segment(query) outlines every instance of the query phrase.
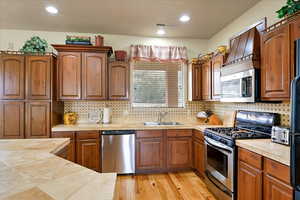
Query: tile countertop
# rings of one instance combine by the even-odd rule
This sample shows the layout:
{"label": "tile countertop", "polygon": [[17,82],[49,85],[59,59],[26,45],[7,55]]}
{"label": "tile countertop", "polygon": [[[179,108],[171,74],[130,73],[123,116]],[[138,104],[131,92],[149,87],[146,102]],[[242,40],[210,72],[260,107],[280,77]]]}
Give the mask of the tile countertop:
{"label": "tile countertop", "polygon": [[0,200],[28,199],[33,200],[52,200],[61,199],[76,200],[85,199],[112,200],[114,194],[116,178],[116,174],[101,174],[93,171],[71,162],[63,159],[53,154],[56,153],[70,143],[69,139],[64,138],[60,139],[29,139],[7,140],[0,140]]}
{"label": "tile countertop", "polygon": [[183,123],[183,125],[165,126],[157,125],[159,126],[146,126],[142,123],[130,123],[128,124],[100,124],[102,125],[96,124],[88,124],[68,125],[58,125],[53,127],[52,130],[53,132],[68,131],[85,131],[100,130],[98,131],[107,130],[154,130],[173,129],[195,129],[200,131],[204,131],[205,128],[214,127],[228,127],[233,125],[211,125],[195,123]]}
{"label": "tile countertop", "polygon": [[244,148],[248,150],[264,156],[271,159],[286,165],[290,167],[290,147],[288,146],[283,145],[274,143],[272,143],[270,139],[253,139],[249,140],[237,140],[236,143],[237,146]]}

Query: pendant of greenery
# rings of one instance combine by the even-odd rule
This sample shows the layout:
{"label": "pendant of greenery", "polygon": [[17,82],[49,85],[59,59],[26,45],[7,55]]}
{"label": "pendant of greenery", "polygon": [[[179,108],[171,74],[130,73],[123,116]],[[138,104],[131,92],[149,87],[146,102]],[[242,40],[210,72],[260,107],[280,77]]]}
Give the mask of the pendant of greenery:
{"label": "pendant of greenery", "polygon": [[35,36],[29,40],[28,39],[20,50],[21,52],[28,53],[45,53],[48,47],[48,44],[46,40],[39,38],[41,37]]}
{"label": "pendant of greenery", "polygon": [[282,18],[286,16],[291,15],[295,13],[300,10],[300,0],[287,0],[287,1],[286,5],[281,8],[281,9],[275,12],[278,14],[278,18]]}

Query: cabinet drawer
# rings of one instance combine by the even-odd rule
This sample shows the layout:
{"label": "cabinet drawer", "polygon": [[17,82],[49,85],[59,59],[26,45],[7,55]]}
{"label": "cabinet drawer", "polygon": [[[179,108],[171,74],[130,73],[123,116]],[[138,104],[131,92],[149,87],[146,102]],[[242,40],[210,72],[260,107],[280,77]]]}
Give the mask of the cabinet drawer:
{"label": "cabinet drawer", "polygon": [[204,136],[203,132],[196,130],[194,130],[193,133],[194,138],[200,140],[200,141],[204,141]]}
{"label": "cabinet drawer", "polygon": [[265,172],[273,176],[274,177],[279,179],[289,184],[290,184],[290,171],[289,167],[278,162],[267,158],[265,158],[264,163]]}
{"label": "cabinet drawer", "polygon": [[81,132],[77,132],[76,135],[77,139],[99,139],[100,137],[100,133],[97,131],[79,131]]}
{"label": "cabinet drawer", "polygon": [[70,138],[72,140],[76,139],[75,138],[75,132],[52,132],[51,134],[52,138]]}
{"label": "cabinet drawer", "polygon": [[192,136],[192,130],[167,130],[167,137],[187,137]]}
{"label": "cabinet drawer", "polygon": [[139,138],[158,138],[162,137],[163,132],[160,130],[148,130],[146,131],[137,131],[136,133],[136,137]]}
{"label": "cabinet drawer", "polygon": [[262,169],[262,156],[258,154],[252,152],[242,148],[239,148],[238,159],[243,161],[252,166],[259,169]]}

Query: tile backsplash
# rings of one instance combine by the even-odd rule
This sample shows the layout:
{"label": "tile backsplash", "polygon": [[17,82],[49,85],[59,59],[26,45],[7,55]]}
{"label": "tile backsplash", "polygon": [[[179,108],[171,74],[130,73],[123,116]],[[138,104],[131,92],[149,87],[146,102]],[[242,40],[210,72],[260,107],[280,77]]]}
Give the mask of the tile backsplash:
{"label": "tile backsplash", "polygon": [[158,116],[158,112],[165,111],[169,113],[164,120],[171,121],[188,122],[196,120],[195,116],[197,112],[205,110],[211,110],[216,114],[225,122],[228,114],[236,110],[245,110],[267,112],[273,112],[281,114],[281,124],[289,127],[290,121],[290,102],[282,103],[257,103],[253,104],[243,103],[203,102],[187,102],[185,108],[142,108],[132,107],[130,102],[126,101],[100,101],[96,102],[90,101],[79,101],[77,102],[65,102],[65,106],[64,108],[65,112],[71,111],[78,113],[79,119],[78,123],[89,123],[88,118],[89,112],[98,111],[102,110],[106,105],[112,109],[112,118],[113,122],[118,123],[144,122],[145,121],[156,121]]}
{"label": "tile backsplash", "polygon": [[89,112],[98,111],[103,109],[106,105],[112,109],[112,122],[122,122],[127,123],[133,122],[156,121],[158,117],[158,113],[162,111],[168,112],[168,114],[165,118],[166,121],[178,121],[183,122],[196,120],[196,113],[205,109],[205,104],[202,102],[187,102],[185,108],[144,108],[132,107],[130,102],[126,101],[103,101],[99,102],[82,101],[78,102],[65,102],[64,112],[72,111],[77,113],[79,118],[78,121],[80,123],[88,123],[88,118]]}
{"label": "tile backsplash", "polygon": [[291,111],[289,102],[281,103],[232,103],[214,102],[210,102],[205,105],[207,110],[208,109],[212,111],[218,115],[223,121],[225,115],[226,117],[226,113],[235,110],[245,110],[263,112],[270,112],[277,113],[281,114],[281,125],[288,126],[290,125],[290,113]]}

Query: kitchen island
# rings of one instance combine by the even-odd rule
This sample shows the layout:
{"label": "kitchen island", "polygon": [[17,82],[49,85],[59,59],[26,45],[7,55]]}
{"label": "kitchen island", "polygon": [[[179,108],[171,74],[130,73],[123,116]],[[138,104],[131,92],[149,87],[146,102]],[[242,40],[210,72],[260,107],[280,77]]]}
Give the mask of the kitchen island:
{"label": "kitchen island", "polygon": [[11,200],[16,199],[45,200],[66,199],[70,200],[81,199],[113,200],[114,196],[116,177],[115,173],[101,174],[66,160],[55,155],[68,145],[70,141],[68,138],[60,138],[58,139],[34,139],[0,140],[0,199]]}

